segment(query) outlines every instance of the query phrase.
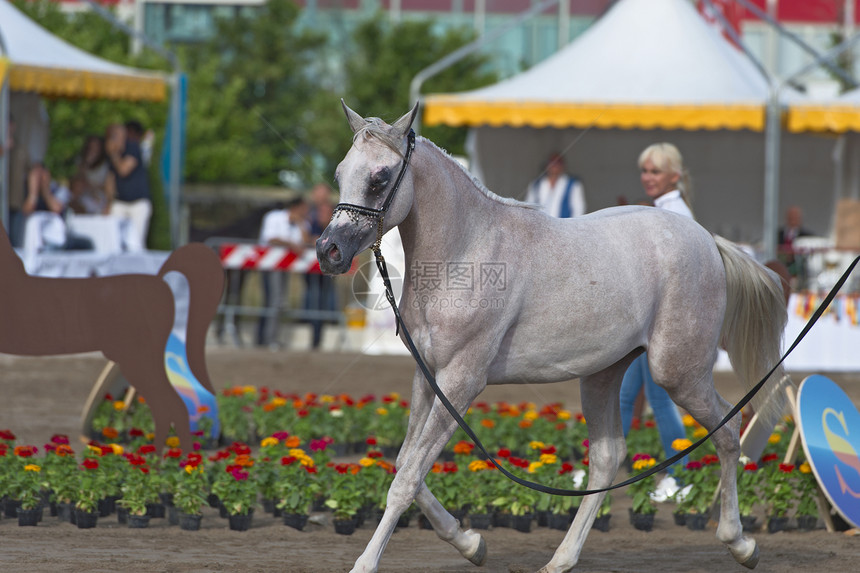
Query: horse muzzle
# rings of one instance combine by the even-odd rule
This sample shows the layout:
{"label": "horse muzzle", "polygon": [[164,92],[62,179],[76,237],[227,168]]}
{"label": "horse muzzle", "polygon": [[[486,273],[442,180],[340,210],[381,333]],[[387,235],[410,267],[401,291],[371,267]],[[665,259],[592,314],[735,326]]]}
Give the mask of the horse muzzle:
{"label": "horse muzzle", "polygon": [[328,275],[339,275],[348,271],[351,265],[355,252],[355,248],[337,241],[328,236],[327,230],[316,242],[317,256],[322,272]]}

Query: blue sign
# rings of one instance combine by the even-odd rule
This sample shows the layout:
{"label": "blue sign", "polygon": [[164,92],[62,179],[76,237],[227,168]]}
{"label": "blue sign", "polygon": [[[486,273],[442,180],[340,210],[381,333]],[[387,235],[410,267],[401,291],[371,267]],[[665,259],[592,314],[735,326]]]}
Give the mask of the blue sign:
{"label": "blue sign", "polygon": [[820,486],[833,507],[854,527],[860,527],[860,414],[844,391],[830,379],[820,375],[813,375],[806,378],[800,386],[797,402],[798,416],[798,426],[801,432],[804,450]]}

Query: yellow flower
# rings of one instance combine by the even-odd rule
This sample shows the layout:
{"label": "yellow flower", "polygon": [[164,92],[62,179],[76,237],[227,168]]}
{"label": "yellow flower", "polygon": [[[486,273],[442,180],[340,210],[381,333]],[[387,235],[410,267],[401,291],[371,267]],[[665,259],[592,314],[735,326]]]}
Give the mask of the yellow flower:
{"label": "yellow flower", "polygon": [[310,457],[306,455],[298,458],[301,465],[307,467],[313,467],[315,464],[314,460]]}
{"label": "yellow flower", "polygon": [[810,465],[808,461],[804,461],[798,468],[801,473],[806,474],[810,473],[812,470]]}
{"label": "yellow flower", "polygon": [[289,456],[299,458],[303,457],[307,455],[305,451],[303,449],[299,448],[291,448],[288,452]]}
{"label": "yellow flower", "polygon": [[769,436],[768,441],[768,443],[772,444],[776,444],[780,442],[782,436],[778,433],[773,433]]}
{"label": "yellow flower", "polygon": [[287,403],[286,399],[279,397],[276,396],[271,399],[270,402],[274,407],[281,407],[286,405]]}
{"label": "yellow flower", "polygon": [[28,464],[24,466],[24,470],[26,471],[39,472],[41,471],[41,467],[35,464]]}
{"label": "yellow flower", "polygon": [[169,436],[165,441],[165,443],[168,447],[173,448],[179,447],[180,443],[179,437],[175,436]]}
{"label": "yellow flower", "polygon": [[468,465],[468,469],[473,472],[481,471],[488,468],[488,463],[483,460],[474,460]]}
{"label": "yellow flower", "polygon": [[155,433],[154,432],[150,432],[145,435],[145,436],[148,441],[153,441],[155,437]]}
{"label": "yellow flower", "polygon": [[267,447],[276,445],[279,443],[278,439],[270,436],[265,438],[261,441],[261,447]]}
{"label": "yellow flower", "polygon": [[112,443],[114,444],[110,444],[114,454],[117,455],[122,455],[124,452],[124,447],[119,444]]}
{"label": "yellow flower", "polygon": [[539,459],[541,463],[548,465],[555,464],[558,458],[556,454],[542,454]]}
{"label": "yellow flower", "polygon": [[691,446],[692,442],[688,439],[676,439],[671,444],[672,448],[677,451],[681,451]]}
{"label": "yellow flower", "polygon": [[528,411],[524,413],[523,417],[526,419],[530,420],[534,420],[538,418],[539,414],[534,410],[528,410]]}
{"label": "yellow flower", "polygon": [[90,452],[95,453],[99,455],[101,455],[101,448],[97,446],[94,446],[90,444],[87,444],[87,448]]}
{"label": "yellow flower", "polygon": [[538,469],[544,465],[542,462],[538,461],[539,462],[531,462],[529,465],[528,469],[528,473],[533,473]]}
{"label": "yellow flower", "polygon": [[360,459],[358,463],[364,467],[370,467],[374,465],[375,463],[373,459],[368,457],[365,457]]}
{"label": "yellow flower", "polygon": [[559,420],[569,420],[572,416],[570,412],[566,410],[563,410],[559,411],[557,416]]}
{"label": "yellow flower", "polygon": [[692,416],[688,414],[687,414],[682,417],[682,422],[685,427],[690,427],[694,426],[696,422]]}
{"label": "yellow flower", "polygon": [[532,449],[542,449],[546,448],[546,446],[543,442],[537,441],[531,441],[528,446]]}
{"label": "yellow flower", "polygon": [[247,385],[242,387],[242,392],[246,394],[255,394],[257,391],[256,387],[251,385]]}
{"label": "yellow flower", "polygon": [[537,409],[537,405],[533,402],[528,402],[525,404],[525,408],[528,410],[535,410]]}
{"label": "yellow flower", "polygon": [[376,409],[376,414],[382,416],[384,416],[388,414],[388,410],[387,409],[383,407],[380,407]]}
{"label": "yellow flower", "polygon": [[118,400],[113,402],[113,406],[114,410],[119,411],[121,411],[125,409],[125,405],[124,401]]}
{"label": "yellow flower", "polygon": [[194,473],[196,469],[196,468],[189,464],[184,467],[185,472],[190,475]]}
{"label": "yellow flower", "polygon": [[335,397],[331,395],[330,395],[325,394],[321,395],[319,399],[321,403],[332,403],[335,401]]}
{"label": "yellow flower", "polygon": [[634,471],[641,471],[652,467],[656,464],[656,460],[653,458],[649,458],[645,459],[640,459],[634,462],[632,467]]}
{"label": "yellow flower", "polygon": [[401,396],[398,392],[391,392],[389,395],[390,398],[395,401],[399,401]]}
{"label": "yellow flower", "polygon": [[697,427],[693,432],[693,437],[698,439],[703,437],[707,435],[708,431],[703,427]]}

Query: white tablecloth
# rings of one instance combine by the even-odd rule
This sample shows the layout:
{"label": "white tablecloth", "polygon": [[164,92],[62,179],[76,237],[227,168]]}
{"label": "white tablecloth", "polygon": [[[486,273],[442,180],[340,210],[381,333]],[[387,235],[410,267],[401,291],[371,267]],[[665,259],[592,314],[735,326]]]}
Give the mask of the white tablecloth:
{"label": "white tablecloth", "polygon": [[98,253],[91,251],[64,251],[60,252],[45,252],[28,256],[18,253],[24,261],[25,267],[29,275],[56,278],[81,278],[135,273],[142,274],[156,274],[171,252],[165,251],[142,251],[131,253]]}

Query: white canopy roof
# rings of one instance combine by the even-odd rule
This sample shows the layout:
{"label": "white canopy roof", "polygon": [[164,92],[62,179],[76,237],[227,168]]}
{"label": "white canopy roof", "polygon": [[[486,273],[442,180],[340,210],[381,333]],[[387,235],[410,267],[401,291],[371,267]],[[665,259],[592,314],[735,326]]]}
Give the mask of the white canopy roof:
{"label": "white canopy roof", "polygon": [[166,98],[166,80],[162,75],[123,66],[101,59],[75,47],[55,36],[28,18],[6,0],[0,0],[0,86],[5,80],[7,71],[11,88],[16,91],[31,91],[55,97],[77,97],[160,101]]}
{"label": "white canopy roof", "polygon": [[426,97],[425,124],[555,127],[637,128],[642,129],[764,129],[764,105],[768,95],[768,84],[749,59],[703,19],[688,0],[621,0],[579,37],[547,60],[520,74],[489,87],[469,92]]}

